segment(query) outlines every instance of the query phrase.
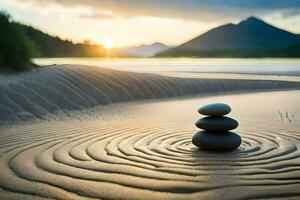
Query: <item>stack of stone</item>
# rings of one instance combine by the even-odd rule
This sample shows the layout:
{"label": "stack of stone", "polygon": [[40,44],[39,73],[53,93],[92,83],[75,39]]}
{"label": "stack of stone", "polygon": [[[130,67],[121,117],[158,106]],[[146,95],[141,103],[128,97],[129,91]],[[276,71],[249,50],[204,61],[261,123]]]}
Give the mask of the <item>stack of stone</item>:
{"label": "stack of stone", "polygon": [[200,118],[195,124],[198,128],[205,130],[204,131],[200,131],[195,134],[192,139],[192,143],[196,146],[203,150],[222,151],[229,151],[238,148],[242,141],[240,136],[238,134],[228,131],[234,129],[238,127],[238,122],[234,119],[227,117],[223,117],[231,112],[231,108],[229,105],[222,103],[216,103],[210,104],[200,107],[197,111],[201,114],[209,117]]}

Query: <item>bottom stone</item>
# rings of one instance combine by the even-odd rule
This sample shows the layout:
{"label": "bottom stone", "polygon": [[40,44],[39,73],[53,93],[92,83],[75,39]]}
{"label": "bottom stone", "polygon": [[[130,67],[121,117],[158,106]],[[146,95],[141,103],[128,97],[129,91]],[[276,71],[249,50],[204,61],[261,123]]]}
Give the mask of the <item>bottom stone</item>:
{"label": "bottom stone", "polygon": [[237,134],[233,132],[226,132],[222,133],[218,132],[214,133],[214,132],[203,131],[199,131],[193,136],[192,141],[193,144],[201,149],[205,150],[220,151],[229,151],[238,148],[242,141],[241,137]]}

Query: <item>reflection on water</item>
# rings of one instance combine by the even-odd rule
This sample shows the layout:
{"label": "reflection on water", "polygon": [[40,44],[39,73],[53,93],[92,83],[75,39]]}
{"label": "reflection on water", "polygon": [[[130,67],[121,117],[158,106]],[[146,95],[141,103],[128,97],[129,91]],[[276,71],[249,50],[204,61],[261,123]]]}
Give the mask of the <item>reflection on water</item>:
{"label": "reflection on water", "polygon": [[144,72],[163,72],[168,71],[191,72],[218,72],[241,73],[262,73],[281,74],[292,73],[294,75],[300,75],[300,59],[220,59],[212,58],[208,59],[200,58],[43,58],[39,59],[34,59],[34,62],[39,65],[68,64],[73,64],[97,66],[120,70]]}

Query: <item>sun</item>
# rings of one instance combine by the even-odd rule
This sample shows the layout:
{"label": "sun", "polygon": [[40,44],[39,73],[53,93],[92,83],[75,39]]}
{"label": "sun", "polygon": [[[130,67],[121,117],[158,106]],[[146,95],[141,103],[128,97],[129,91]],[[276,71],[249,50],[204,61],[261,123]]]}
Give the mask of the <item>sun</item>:
{"label": "sun", "polygon": [[105,39],[101,41],[101,43],[104,47],[104,48],[108,49],[112,49],[115,45],[115,41],[111,39]]}

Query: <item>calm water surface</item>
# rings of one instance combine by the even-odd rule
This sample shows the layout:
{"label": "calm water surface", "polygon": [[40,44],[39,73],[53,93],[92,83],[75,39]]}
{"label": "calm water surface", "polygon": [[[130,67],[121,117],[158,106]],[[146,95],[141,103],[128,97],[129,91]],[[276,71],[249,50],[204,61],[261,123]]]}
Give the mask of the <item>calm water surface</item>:
{"label": "calm water surface", "polygon": [[255,73],[278,74],[285,74],[300,75],[300,59],[235,59],[191,58],[41,58],[33,60],[38,65],[69,64],[74,64],[96,66],[119,70],[141,72],[213,72],[240,73]]}

